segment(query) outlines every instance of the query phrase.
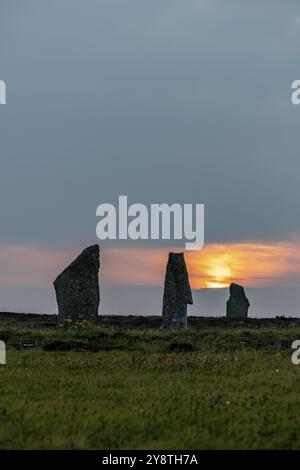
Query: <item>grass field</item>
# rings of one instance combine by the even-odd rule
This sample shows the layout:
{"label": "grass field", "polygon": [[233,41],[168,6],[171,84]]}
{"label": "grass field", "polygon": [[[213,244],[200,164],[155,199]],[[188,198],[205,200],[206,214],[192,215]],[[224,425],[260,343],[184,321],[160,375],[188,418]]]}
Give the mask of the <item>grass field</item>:
{"label": "grass field", "polygon": [[[291,364],[291,342],[300,338],[300,321],[291,319],[230,321],[223,319],[191,319],[187,331],[164,332],[158,329],[159,318],[105,317],[98,327],[81,325],[67,329],[57,327],[55,319],[45,316],[5,316],[0,317],[0,338],[7,342],[7,366],[0,366],[0,449],[294,449],[300,449],[300,368]],[[21,341],[30,339],[36,343],[35,349],[30,351],[22,350]]]}

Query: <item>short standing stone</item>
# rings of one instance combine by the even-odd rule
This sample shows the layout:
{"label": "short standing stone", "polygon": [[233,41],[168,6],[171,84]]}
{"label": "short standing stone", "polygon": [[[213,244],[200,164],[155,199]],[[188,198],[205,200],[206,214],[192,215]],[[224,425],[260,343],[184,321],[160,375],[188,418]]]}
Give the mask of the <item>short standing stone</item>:
{"label": "short standing stone", "polygon": [[244,288],[238,284],[232,283],[230,286],[230,296],[227,302],[227,317],[238,318],[246,318],[248,314],[248,311],[250,304],[245,294]]}
{"label": "short standing stone", "polygon": [[192,304],[193,302],[191,290],[189,283],[188,274],[183,253],[170,253],[166,270],[163,301],[162,324],[162,328],[168,328],[187,327],[187,304]]}
{"label": "short standing stone", "polygon": [[100,298],[99,291],[99,280],[98,276],[100,264],[99,257],[99,245],[94,245],[87,248],[58,276],[54,282],[54,286],[58,305],[58,319],[60,323],[67,319],[78,322],[83,320],[87,320],[96,323],[98,316],[98,310]]}

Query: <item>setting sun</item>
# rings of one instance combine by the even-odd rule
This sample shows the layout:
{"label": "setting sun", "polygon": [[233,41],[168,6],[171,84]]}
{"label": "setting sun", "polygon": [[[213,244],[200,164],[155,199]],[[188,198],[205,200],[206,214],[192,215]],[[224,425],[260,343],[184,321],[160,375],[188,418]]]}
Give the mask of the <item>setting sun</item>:
{"label": "setting sun", "polygon": [[[200,289],[207,288],[211,289],[228,288],[231,282],[239,283],[247,287],[263,287],[275,285],[291,286],[300,284],[300,244],[298,240],[268,243],[250,242],[245,243],[207,244],[202,250],[185,252],[185,256],[192,289]],[[163,285],[168,251],[183,251],[174,248],[154,250],[117,248],[107,250],[104,255],[103,266],[105,273],[104,279],[112,284]],[[126,270],[119,270],[120,263],[126,264]]]}
{"label": "setting sun", "polygon": [[206,287],[211,288],[223,288],[228,286],[230,282],[230,279],[232,275],[232,271],[229,265],[230,259],[230,255],[226,253],[218,258],[214,257],[208,260],[208,268],[207,273],[209,277],[205,282]]}
{"label": "setting sun", "polygon": [[225,288],[229,286],[229,283],[225,282],[217,281],[206,281],[206,287],[209,288]]}
{"label": "setting sun", "polygon": [[253,243],[214,244],[208,245],[202,250],[194,253],[186,253],[187,260],[191,281],[193,288],[221,288],[228,287],[231,282],[237,282],[249,287],[258,287],[274,285],[278,279],[286,278],[290,284],[292,278],[298,276],[300,265],[300,251],[298,242],[280,242],[271,244]]}

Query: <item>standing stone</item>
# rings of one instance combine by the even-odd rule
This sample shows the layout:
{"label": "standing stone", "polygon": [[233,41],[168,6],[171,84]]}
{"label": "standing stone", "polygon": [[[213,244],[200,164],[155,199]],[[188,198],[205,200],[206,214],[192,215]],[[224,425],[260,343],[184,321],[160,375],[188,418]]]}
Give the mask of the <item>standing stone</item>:
{"label": "standing stone", "polygon": [[245,294],[244,288],[238,284],[232,283],[230,286],[230,296],[227,302],[227,317],[236,318],[246,318],[248,314],[248,311],[250,304]]}
{"label": "standing stone", "polygon": [[191,289],[189,283],[188,274],[183,253],[169,253],[168,263],[166,269],[163,300],[162,323],[162,328],[168,328],[187,327],[187,304],[193,304]]}
{"label": "standing stone", "polygon": [[58,319],[61,324],[66,319],[71,319],[72,321],[79,322],[83,320],[87,320],[96,323],[98,316],[98,308],[100,299],[99,290],[99,281],[98,276],[100,264],[99,257],[99,245],[94,245],[87,248],[58,276],[54,282],[54,286],[58,305]]}

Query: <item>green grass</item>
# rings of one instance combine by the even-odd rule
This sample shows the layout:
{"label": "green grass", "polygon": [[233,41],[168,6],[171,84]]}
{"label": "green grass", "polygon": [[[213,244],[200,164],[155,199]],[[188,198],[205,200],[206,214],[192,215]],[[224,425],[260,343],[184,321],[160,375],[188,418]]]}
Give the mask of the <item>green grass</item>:
{"label": "green grass", "polygon": [[[56,328],[33,327],[26,331],[26,325],[2,325],[0,332],[8,342],[7,365],[0,368],[0,449],[300,449],[300,368],[291,364],[291,341],[300,338],[300,327],[271,325],[260,328],[212,326],[206,323],[199,327],[193,327],[186,331],[164,332],[157,329],[120,329],[110,326],[66,331]],[[35,339],[37,347],[32,351],[20,350],[20,342],[24,339]]]}

